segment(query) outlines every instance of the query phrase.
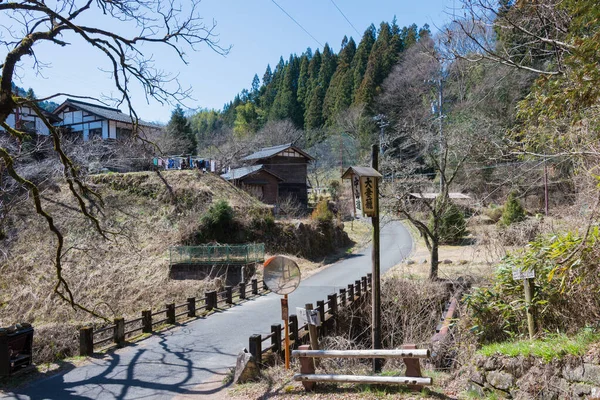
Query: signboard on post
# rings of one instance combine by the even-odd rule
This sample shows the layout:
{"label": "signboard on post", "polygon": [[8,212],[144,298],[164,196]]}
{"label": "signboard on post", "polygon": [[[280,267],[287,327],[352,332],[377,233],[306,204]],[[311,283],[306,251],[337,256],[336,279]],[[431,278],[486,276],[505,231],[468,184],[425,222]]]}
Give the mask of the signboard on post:
{"label": "signboard on post", "polygon": [[369,216],[377,216],[376,204],[377,200],[374,195],[375,195],[375,186],[378,184],[376,178],[369,176],[360,176],[360,189],[362,204],[362,210],[364,215]]}
{"label": "signboard on post", "polygon": [[304,308],[297,307],[296,310],[297,315],[301,320],[303,324],[313,325],[318,327],[321,326],[320,314],[318,310],[307,310]]}
{"label": "signboard on post", "polygon": [[516,280],[530,279],[535,278],[535,271],[533,270],[524,270],[514,267],[512,273],[513,279]]}
{"label": "signboard on post", "polygon": [[356,200],[357,209],[361,210],[364,216],[378,216],[378,201],[377,191],[378,180],[383,177],[376,169],[369,167],[350,167],[342,176],[343,179],[350,179],[352,183],[353,194],[356,196]]}

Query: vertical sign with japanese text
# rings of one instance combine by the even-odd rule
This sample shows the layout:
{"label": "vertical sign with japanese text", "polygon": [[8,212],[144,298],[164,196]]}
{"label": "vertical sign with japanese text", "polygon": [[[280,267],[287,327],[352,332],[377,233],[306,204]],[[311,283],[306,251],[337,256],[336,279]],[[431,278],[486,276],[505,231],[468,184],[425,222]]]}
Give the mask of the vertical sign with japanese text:
{"label": "vertical sign with japanese text", "polygon": [[377,178],[370,176],[360,176],[360,189],[362,204],[362,210],[364,215],[371,216],[376,216],[377,202],[378,200],[375,195],[376,193]]}

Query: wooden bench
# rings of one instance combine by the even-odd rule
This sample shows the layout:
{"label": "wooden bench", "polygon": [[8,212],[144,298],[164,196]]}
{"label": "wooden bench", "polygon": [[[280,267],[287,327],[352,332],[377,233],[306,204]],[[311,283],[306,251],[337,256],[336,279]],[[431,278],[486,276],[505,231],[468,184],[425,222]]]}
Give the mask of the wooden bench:
{"label": "wooden bench", "polygon": [[[402,384],[407,385],[412,389],[419,388],[424,385],[431,385],[433,380],[429,377],[423,377],[420,368],[419,359],[431,357],[428,349],[418,349],[413,345],[404,345],[402,349],[388,350],[350,350],[346,351],[334,350],[310,350],[310,345],[302,345],[299,349],[292,352],[292,356],[300,358],[301,369],[301,373],[294,375],[294,381],[301,381],[306,391],[314,390],[316,382],[331,382],[365,384]],[[315,371],[314,358],[402,358],[406,366],[405,376],[398,377],[390,376],[370,376],[348,375],[316,374]]]}

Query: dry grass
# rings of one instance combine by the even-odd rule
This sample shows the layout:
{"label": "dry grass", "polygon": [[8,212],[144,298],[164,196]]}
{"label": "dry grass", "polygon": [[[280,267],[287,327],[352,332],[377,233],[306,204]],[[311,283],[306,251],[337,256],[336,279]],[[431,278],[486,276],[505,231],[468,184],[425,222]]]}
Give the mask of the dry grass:
{"label": "dry grass", "polygon": [[[164,307],[165,302],[180,302],[190,296],[202,296],[206,289],[212,289],[217,282],[203,281],[173,281],[168,279],[168,249],[196,227],[201,214],[214,201],[226,198],[238,211],[257,206],[256,200],[214,175],[192,171],[162,173],[162,178],[154,173],[112,174],[91,177],[91,183],[103,196],[106,206],[99,215],[105,229],[115,233],[105,241],[79,213],[73,212],[74,204],[64,187],[58,193],[46,193],[45,204],[65,235],[64,275],[78,302],[110,318],[120,316],[137,316],[142,309]],[[8,245],[8,257],[0,262],[0,327],[22,321],[32,322],[38,333],[36,337],[36,361],[47,361],[72,355],[76,346],[76,329],[85,324],[96,322],[88,314],[74,310],[52,293],[55,280],[55,270],[52,261],[55,242],[41,219],[23,212],[14,222],[13,228],[19,235]]]}
{"label": "dry grass", "polygon": [[[290,366],[290,370],[286,370],[280,365],[263,371],[262,378],[258,382],[232,386],[220,399],[235,399],[244,400],[289,399],[350,400],[359,399],[363,400],[382,399],[451,399],[456,398],[450,393],[445,393],[445,385],[449,375],[427,370],[422,371],[424,375],[433,377],[434,385],[420,392],[410,391],[404,387],[391,385],[387,386],[381,385],[319,384],[314,392],[309,393],[305,391],[301,383],[293,381],[293,375],[298,372],[300,368],[298,362],[294,361]],[[368,373],[369,366],[365,364],[358,370],[354,369],[354,374],[363,373]],[[401,371],[384,368],[383,374],[394,375]]]}

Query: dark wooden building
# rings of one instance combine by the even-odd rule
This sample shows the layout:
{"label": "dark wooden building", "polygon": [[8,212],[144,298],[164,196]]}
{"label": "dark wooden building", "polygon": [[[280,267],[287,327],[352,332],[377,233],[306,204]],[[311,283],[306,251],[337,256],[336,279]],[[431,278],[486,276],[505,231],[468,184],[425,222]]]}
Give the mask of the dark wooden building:
{"label": "dark wooden building", "polygon": [[263,165],[255,165],[233,169],[220,176],[251,194],[266,204],[276,205],[278,201],[278,184],[283,181],[280,177],[265,169]]}
{"label": "dark wooden building", "polygon": [[277,204],[280,198],[293,197],[303,205],[307,207],[308,199],[307,168],[308,164],[314,158],[290,143],[277,146],[265,148],[247,156],[242,159],[248,166],[231,170],[221,176],[235,185],[242,188],[268,204]]}
{"label": "dark wooden building", "polygon": [[308,163],[315,159],[299,148],[289,143],[282,145],[264,148],[241,159],[245,162],[263,166],[265,170],[271,172],[283,180],[278,183],[279,195],[280,198],[287,197],[293,197],[306,207],[308,203],[308,195],[307,172]]}

